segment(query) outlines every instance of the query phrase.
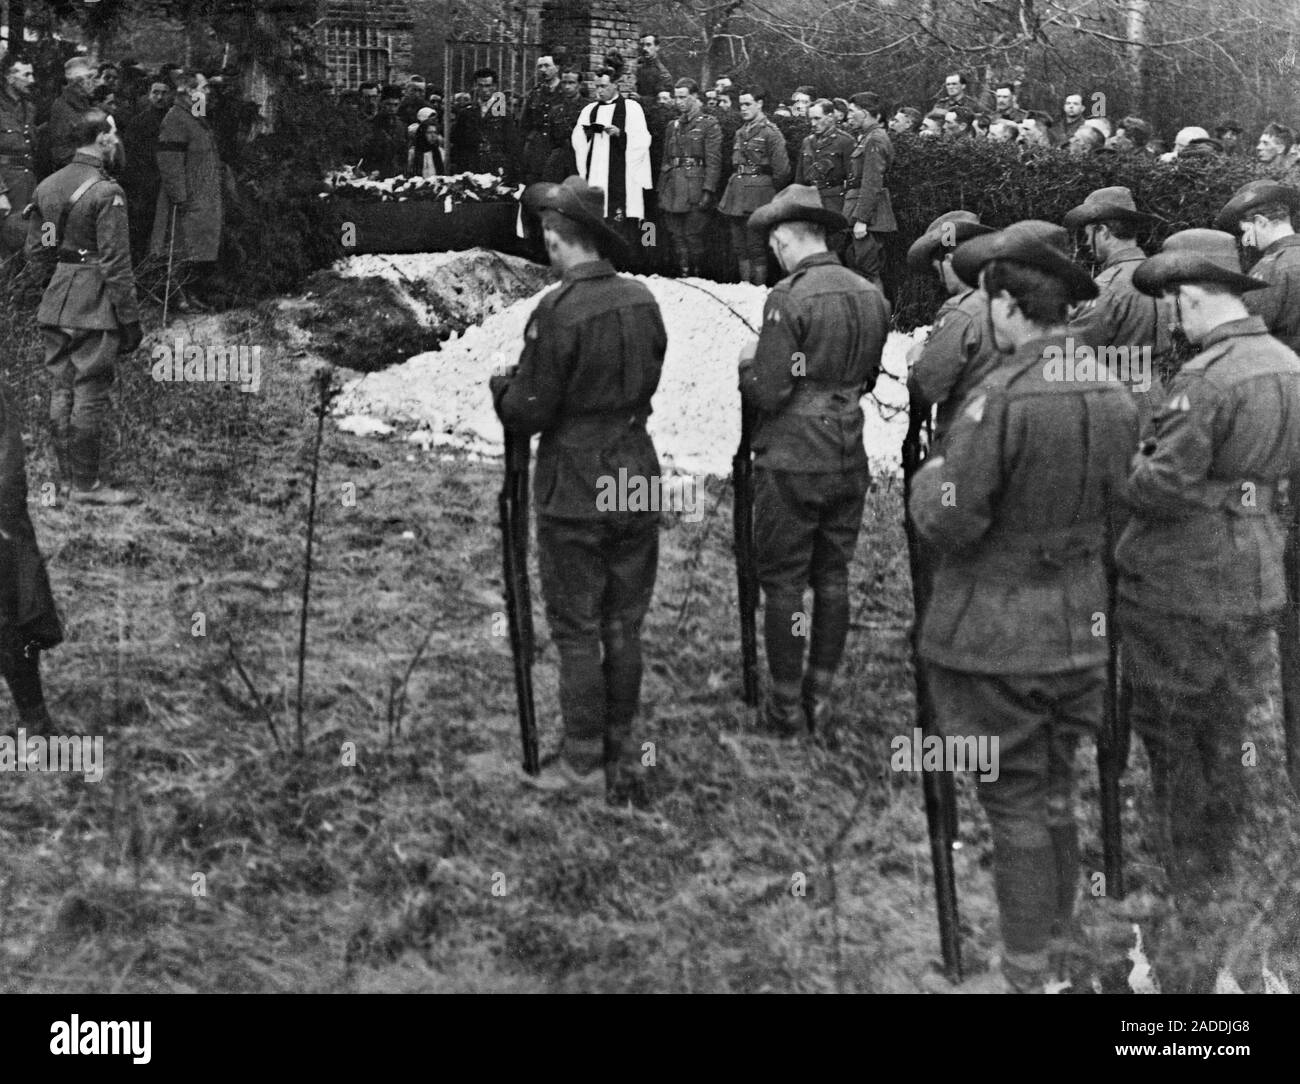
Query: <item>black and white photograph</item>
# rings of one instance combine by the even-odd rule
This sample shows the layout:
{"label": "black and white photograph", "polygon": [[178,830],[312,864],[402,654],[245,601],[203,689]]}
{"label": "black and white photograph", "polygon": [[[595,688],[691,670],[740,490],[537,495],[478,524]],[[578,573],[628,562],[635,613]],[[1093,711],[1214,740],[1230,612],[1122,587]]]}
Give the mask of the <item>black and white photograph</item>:
{"label": "black and white photograph", "polygon": [[854,994],[954,1023],[969,1018],[956,995],[1101,995],[1096,1058],[1249,1059],[1270,1002],[1208,1000],[1300,988],[1300,0],[154,0],[0,0],[0,894],[0,993],[54,995],[33,1049],[149,1063],[169,994]]}

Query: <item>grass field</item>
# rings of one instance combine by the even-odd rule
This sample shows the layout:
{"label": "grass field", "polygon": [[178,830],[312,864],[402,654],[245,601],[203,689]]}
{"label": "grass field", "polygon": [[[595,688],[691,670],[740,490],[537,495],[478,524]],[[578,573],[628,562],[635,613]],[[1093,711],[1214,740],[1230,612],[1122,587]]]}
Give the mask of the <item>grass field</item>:
{"label": "grass field", "polygon": [[[496,514],[499,465],[324,429],[303,711],[304,752],[295,752],[297,643],[314,419],[310,366],[265,311],[228,317],[225,334],[267,345],[260,395],[202,384],[154,384],[142,350],[120,378],[114,469],[148,495],[145,504],[121,512],[45,506],[39,496],[53,469],[39,403],[44,388],[33,338],[16,325],[1,337],[0,381],[28,413],[32,510],[67,627],[67,641],[45,659],[52,710],[64,733],[104,734],[108,767],[103,782],[19,773],[0,777],[0,991],[910,991],[935,987],[939,951],[919,779],[889,770],[890,738],[911,732],[910,601],[898,478],[880,477],[870,496],[852,582],[854,621],[832,728],[806,745],[781,744],[759,735],[740,700],[728,486],[713,479],[702,521],[666,516],[659,579],[646,630],[646,680],[637,740],[654,742],[656,803],[647,812],[536,796],[517,783],[518,735],[503,610]],[[1294,804],[1281,796],[1276,773],[1259,772],[1259,828],[1243,851],[1244,901],[1232,916],[1239,983],[1257,990],[1263,953],[1274,972],[1298,982]],[[1138,904],[1087,898],[1081,904],[1094,989],[1126,989],[1134,915],[1161,884],[1142,837],[1146,785],[1140,753],[1126,782],[1126,821]],[[987,826],[963,778],[958,878],[967,970],[986,970],[998,944]],[[556,658],[538,602],[538,701],[544,752],[558,741]],[[1100,868],[1092,749],[1080,752],[1086,868]]]}

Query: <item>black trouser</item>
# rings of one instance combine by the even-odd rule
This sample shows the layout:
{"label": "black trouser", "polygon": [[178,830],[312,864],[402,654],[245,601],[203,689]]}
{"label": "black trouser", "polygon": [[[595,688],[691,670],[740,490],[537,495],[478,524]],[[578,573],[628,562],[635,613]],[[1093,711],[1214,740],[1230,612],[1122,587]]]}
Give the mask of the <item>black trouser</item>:
{"label": "black trouser", "polygon": [[[754,470],[754,501],[756,566],[765,601],[765,644],[772,681],[789,685],[802,681],[805,639],[810,637],[809,667],[833,673],[842,657],[849,624],[848,568],[855,550],[870,477],[868,469],[822,473],[793,472],[760,468]],[[803,611],[803,595],[809,584],[813,589],[814,605],[810,623]]]}
{"label": "black trouser", "polygon": [[657,569],[659,513],[611,513],[598,519],[572,520],[538,517],[539,564],[547,617],[560,657],[560,703],[564,724],[563,754],[572,766],[585,772],[619,756],[629,742],[631,725],[639,700],[642,671],[640,630],[652,596]]}

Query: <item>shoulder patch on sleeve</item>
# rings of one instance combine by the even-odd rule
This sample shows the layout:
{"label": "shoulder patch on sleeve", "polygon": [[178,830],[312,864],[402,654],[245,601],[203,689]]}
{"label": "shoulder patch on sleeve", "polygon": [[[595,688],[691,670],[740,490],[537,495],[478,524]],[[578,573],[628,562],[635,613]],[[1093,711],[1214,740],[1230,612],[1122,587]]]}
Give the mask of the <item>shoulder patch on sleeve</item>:
{"label": "shoulder patch on sleeve", "polygon": [[1188,412],[1191,408],[1191,404],[1188,395],[1184,392],[1174,397],[1166,403],[1166,411],[1177,412]]}
{"label": "shoulder patch on sleeve", "polygon": [[980,392],[973,396],[968,403],[963,412],[965,416],[977,423],[982,422],[987,401],[987,393]]}
{"label": "shoulder patch on sleeve", "polygon": [[781,317],[779,307],[773,305],[770,310],[769,314],[767,318],[767,322],[773,324],[779,324]]}
{"label": "shoulder patch on sleeve", "polygon": [[111,205],[115,207],[120,206],[125,206],[126,204],[121,194],[115,194]]}

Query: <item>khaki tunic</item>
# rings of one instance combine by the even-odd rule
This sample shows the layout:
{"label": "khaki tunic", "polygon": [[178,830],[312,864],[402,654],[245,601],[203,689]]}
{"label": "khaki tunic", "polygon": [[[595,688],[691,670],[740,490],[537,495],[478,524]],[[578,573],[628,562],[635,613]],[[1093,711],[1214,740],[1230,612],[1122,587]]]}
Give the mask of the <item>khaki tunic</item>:
{"label": "khaki tunic", "polygon": [[771,201],[779,189],[785,187],[791,172],[784,138],[779,129],[765,116],[741,126],[735,135],[732,154],[733,172],[718,208],[723,215],[747,217],[755,210]]}
{"label": "khaki tunic", "polygon": [[139,320],[130,255],[127,201],[121,187],[107,175],[98,159],[78,152],[70,163],[41,182],[34,193],[35,209],[28,219],[27,256],[48,258],[47,238],[52,239],[74,194],[88,181],[93,182],[68,212],[59,251],[80,255],[81,262],[58,262],[38,308],[37,321],[43,325],[67,329],[110,330]]}

